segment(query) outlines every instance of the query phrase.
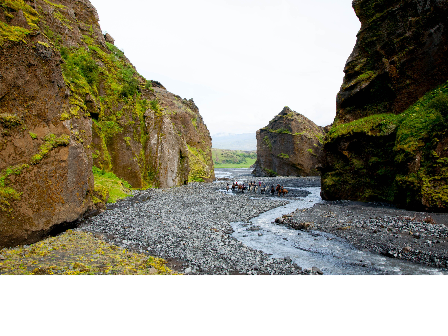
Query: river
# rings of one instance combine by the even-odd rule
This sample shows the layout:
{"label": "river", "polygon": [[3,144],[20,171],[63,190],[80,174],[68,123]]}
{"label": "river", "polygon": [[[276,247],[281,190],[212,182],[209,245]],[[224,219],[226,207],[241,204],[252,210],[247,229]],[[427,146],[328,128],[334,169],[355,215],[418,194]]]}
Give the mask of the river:
{"label": "river", "polygon": [[[239,222],[231,224],[234,230],[233,236],[247,246],[265,252],[275,258],[289,258],[295,263],[303,268],[310,269],[317,266],[324,274],[340,275],[345,274],[359,275],[364,274],[444,274],[442,270],[397,259],[385,257],[381,255],[357,249],[345,240],[329,233],[317,231],[298,231],[282,225],[274,224],[275,219],[298,209],[303,209],[311,207],[318,203],[323,201],[320,196],[320,187],[307,187],[302,189],[309,192],[308,196],[301,198],[293,198],[289,204],[276,208],[264,213],[247,223]],[[255,180],[250,174],[251,169],[215,169],[216,178],[227,178],[240,181]],[[288,190],[295,187],[285,185]]]}

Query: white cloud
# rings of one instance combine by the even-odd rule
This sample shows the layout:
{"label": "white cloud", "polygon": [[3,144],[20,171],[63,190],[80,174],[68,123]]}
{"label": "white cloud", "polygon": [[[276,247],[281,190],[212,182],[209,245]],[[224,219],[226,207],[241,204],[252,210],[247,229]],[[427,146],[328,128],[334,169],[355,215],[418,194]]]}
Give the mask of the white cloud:
{"label": "white cloud", "polygon": [[227,132],[234,130],[238,133],[254,132],[265,125],[286,105],[321,125],[331,124],[335,115],[335,98],[343,79],[343,67],[355,43],[360,24],[351,7],[351,0],[212,0],[165,0],[161,1],[117,0],[90,0],[99,12],[101,28],[110,33],[116,40],[115,44],[122,49],[141,74],[148,79],[158,80],[170,91],[186,98],[194,98],[211,133]]}

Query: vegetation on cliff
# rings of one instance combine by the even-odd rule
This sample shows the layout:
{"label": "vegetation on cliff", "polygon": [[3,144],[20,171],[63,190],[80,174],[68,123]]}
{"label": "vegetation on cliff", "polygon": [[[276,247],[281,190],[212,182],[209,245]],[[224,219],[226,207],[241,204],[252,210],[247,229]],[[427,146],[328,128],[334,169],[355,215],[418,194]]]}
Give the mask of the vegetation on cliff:
{"label": "vegetation on cliff", "polygon": [[169,92],[159,82],[147,80],[140,75],[121,50],[114,45],[110,36],[106,39],[99,25],[97,12],[89,1],[50,0],[0,0],[0,51],[2,98],[0,102],[0,245],[9,246],[20,243],[36,241],[47,234],[52,226],[74,220],[85,213],[104,206],[103,201],[113,201],[128,194],[128,188],[171,187],[194,181],[212,181],[213,177],[210,135],[193,100],[183,99]]}
{"label": "vegetation on cliff", "polygon": [[426,93],[440,85],[447,80],[448,65],[446,61],[448,54],[446,47],[447,39],[446,34],[442,28],[448,24],[448,4],[444,1],[430,1],[426,4],[421,4],[417,1],[385,1],[357,0],[352,3],[354,9],[362,24],[355,47],[345,66],[345,78],[337,97],[337,115],[334,123],[346,123],[374,114],[391,113],[398,114],[403,112]]}
{"label": "vegetation on cliff", "polygon": [[188,145],[188,156],[191,168],[188,177],[188,182],[203,182],[211,179],[212,175],[212,171],[208,167],[210,166],[209,159],[208,155],[202,150],[198,148]]}
{"label": "vegetation on cliff", "polygon": [[417,2],[396,2],[359,0],[352,3],[362,25],[356,45],[345,67],[345,78],[337,99],[337,115],[325,142],[322,169],[322,196],[327,199],[346,199],[366,201],[385,201],[402,207],[424,210],[448,211],[448,177],[447,173],[448,147],[447,119],[448,107],[448,70],[447,55],[448,35],[441,27],[448,25],[448,2],[432,1],[430,5],[423,6]]}
{"label": "vegetation on cliff", "polygon": [[114,173],[105,171],[93,166],[93,172],[95,183],[95,191],[99,193],[102,197],[95,201],[100,203],[103,198],[106,203],[115,203],[117,200],[132,196],[131,191],[131,185],[127,182],[123,180],[118,178]]}
{"label": "vegetation on cliff", "polygon": [[431,209],[448,209],[448,161],[447,157],[448,149],[446,122],[448,118],[448,82],[429,92],[404,112],[400,114],[377,114],[348,123],[334,126],[327,135],[327,151],[332,151],[333,155],[338,152],[334,143],[351,143],[355,138],[358,143],[357,148],[352,147],[342,152],[332,171],[326,172],[322,180],[325,192],[329,194],[340,193],[341,187],[345,195],[353,195],[358,199],[366,201],[386,201],[406,207],[425,207]]}
{"label": "vegetation on cliff", "polygon": [[0,47],[8,40],[14,42],[21,42],[26,43],[26,36],[39,30],[37,24],[39,21],[39,16],[36,10],[22,0],[0,0],[0,7],[8,19],[12,20],[20,11],[26,20],[28,27],[29,28],[25,28],[20,26],[10,25],[0,20]]}
{"label": "vegetation on cliff", "polygon": [[[10,178],[16,176],[16,177],[20,175],[32,165],[36,165],[50,152],[60,146],[67,146],[69,143],[69,135],[63,135],[58,137],[50,133],[43,138],[43,143],[39,148],[39,152],[32,156],[28,163],[8,167],[1,171],[0,172],[0,210],[10,215],[12,211],[11,202],[21,200],[22,192],[16,191],[13,187],[13,183]],[[8,128],[12,124],[10,117],[8,120]],[[33,140],[38,137],[30,136]]]}
{"label": "vegetation on cliff", "polygon": [[[71,107],[61,115],[61,119],[81,118],[81,116],[92,117],[94,134],[100,138],[100,146],[93,146],[95,164],[100,168],[109,171],[113,171],[113,154],[109,145],[114,136],[122,134],[126,125],[133,125],[133,139],[140,144],[141,148],[145,148],[148,140],[144,114],[149,107],[157,107],[155,118],[162,118],[162,112],[158,107],[156,97],[152,100],[142,94],[143,81],[118,48],[111,44],[106,42],[107,50],[102,49],[93,38],[93,32],[87,35],[83,35],[83,39],[88,47],[72,48],[60,47],[61,56],[64,60],[63,69],[64,78],[73,93],[70,99]],[[150,186],[156,184],[156,175],[151,173],[144,153],[135,153],[135,157],[139,164],[142,186]],[[55,36],[48,29],[49,36]],[[80,136],[80,141],[84,140]]]}
{"label": "vegetation on cliff", "polygon": [[[100,138],[100,144],[89,144],[84,133],[77,130],[71,131],[77,141],[91,151],[96,166],[107,171],[114,170],[112,150],[110,144],[113,137],[124,133],[126,128],[132,128],[132,137],[123,138],[130,145],[131,140],[140,144],[141,151],[134,153],[135,158],[138,162],[141,176],[141,187],[159,186],[158,174],[160,168],[148,162],[145,151],[150,135],[147,128],[145,112],[150,108],[153,112],[154,124],[157,129],[158,143],[162,142],[164,135],[161,126],[163,117],[175,112],[162,107],[151,83],[139,75],[120,49],[110,43],[99,40],[94,21],[87,25],[70,14],[70,7],[63,4],[44,0],[45,4],[51,7],[52,21],[56,20],[56,25],[50,24],[48,12],[38,3],[36,9],[22,0],[18,1],[1,0],[0,4],[3,8],[7,17],[12,18],[20,11],[24,14],[31,30],[18,26],[13,26],[1,21],[0,36],[2,44],[5,40],[28,43],[24,38],[33,31],[39,31],[44,41],[36,41],[41,47],[60,54],[62,58],[62,71],[65,82],[70,91],[70,104],[61,113],[60,121],[85,118],[92,118],[94,135]],[[66,38],[60,29],[60,24],[71,30],[78,26],[81,33],[81,44],[67,43]],[[4,124],[16,122],[17,116],[2,114],[1,122]],[[197,122],[197,114],[187,107],[191,114],[192,123]],[[202,150],[190,145],[195,157],[198,158],[197,152]],[[202,175],[193,168],[191,174]],[[200,162],[208,161],[201,157]],[[211,176],[203,176],[207,179]]]}

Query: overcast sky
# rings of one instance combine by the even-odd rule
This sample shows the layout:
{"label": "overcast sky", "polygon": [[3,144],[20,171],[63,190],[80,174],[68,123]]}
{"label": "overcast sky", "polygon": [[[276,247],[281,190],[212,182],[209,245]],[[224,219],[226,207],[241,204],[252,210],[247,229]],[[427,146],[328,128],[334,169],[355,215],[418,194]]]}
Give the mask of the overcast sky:
{"label": "overcast sky", "polygon": [[146,78],[160,81],[168,90],[184,98],[193,98],[211,134],[224,133],[251,133],[263,127],[286,106],[306,116],[319,125],[324,126],[332,123],[335,116],[335,100],[343,79],[343,68],[355,44],[360,24],[351,6],[351,0],[121,0],[90,0],[99,12],[101,28],[115,37],[115,45],[122,49],[140,73]]}

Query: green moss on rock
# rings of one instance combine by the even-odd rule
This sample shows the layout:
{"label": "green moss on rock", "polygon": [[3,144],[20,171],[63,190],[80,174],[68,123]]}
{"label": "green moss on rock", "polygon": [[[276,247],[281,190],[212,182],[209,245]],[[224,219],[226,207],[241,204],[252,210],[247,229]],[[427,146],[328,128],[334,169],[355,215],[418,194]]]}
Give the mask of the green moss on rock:
{"label": "green moss on rock", "polygon": [[9,202],[16,200],[20,200],[22,193],[16,191],[10,184],[9,178],[12,174],[17,176],[30,166],[27,164],[23,164],[9,167],[2,171],[0,175],[0,211],[8,212],[12,212],[11,203]]}
{"label": "green moss on rock", "polygon": [[322,177],[322,188],[327,198],[346,198],[367,201],[386,201],[405,207],[448,210],[448,133],[446,127],[448,115],[448,82],[429,92],[400,115],[390,114],[374,115],[348,123],[335,125],[327,135],[325,148],[328,158],[332,163],[331,169],[325,171]]}
{"label": "green moss on rock", "polygon": [[49,134],[44,137],[44,143],[40,147],[39,153],[34,155],[31,160],[31,164],[35,165],[36,164],[40,162],[50,151],[58,147],[63,146],[68,146],[70,142],[70,136],[68,135],[62,135],[59,137],[55,137],[57,136],[53,134]]}
{"label": "green moss on rock", "polygon": [[0,47],[3,45],[5,41],[10,40],[8,41],[21,42],[26,43],[26,36],[31,33],[31,31],[25,28],[17,26],[11,26],[1,21],[0,22]]}
{"label": "green moss on rock", "polygon": [[[33,8],[23,0],[0,0],[0,6],[6,15],[8,17],[12,18],[17,12],[21,10],[26,20],[32,31],[38,30],[39,28],[37,25],[40,20],[39,16],[35,9]],[[19,27],[15,26],[10,26],[4,23],[3,24],[9,27],[0,26],[0,36],[8,40],[17,41],[22,39],[17,40],[14,36],[16,34],[23,34],[28,35],[31,31],[26,28],[26,31],[18,32]],[[2,43],[2,41],[0,37],[0,47]],[[4,28],[6,31],[2,32]],[[12,31],[9,29],[16,30],[11,32]]]}
{"label": "green moss on rock", "polygon": [[0,123],[3,127],[8,128],[10,128],[21,125],[23,122],[21,118],[14,114],[4,113],[0,113]]}

